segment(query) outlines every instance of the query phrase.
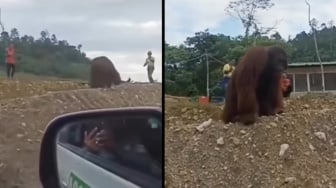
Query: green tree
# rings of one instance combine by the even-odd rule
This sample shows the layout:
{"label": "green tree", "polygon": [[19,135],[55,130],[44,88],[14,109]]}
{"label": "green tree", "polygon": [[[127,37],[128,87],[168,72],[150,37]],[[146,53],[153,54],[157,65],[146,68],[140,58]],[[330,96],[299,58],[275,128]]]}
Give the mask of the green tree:
{"label": "green tree", "polygon": [[[244,43],[244,36],[227,36],[220,34],[213,34],[208,30],[198,32],[193,36],[187,37],[185,44],[178,46],[171,46],[165,42],[165,70],[166,92],[173,95],[182,95],[186,96],[193,95],[206,95],[206,59],[203,52],[207,51],[210,71],[210,87],[214,87],[222,77],[221,69],[224,63],[233,62],[238,63],[240,59],[251,45]],[[268,37],[261,35],[256,39],[256,43],[261,46],[277,45],[282,47],[288,52],[291,63],[318,61],[315,54],[314,40],[312,33],[300,32],[293,37],[286,40],[281,37],[280,33],[276,31]],[[319,50],[322,58],[326,61],[335,61],[336,57],[334,51],[336,47],[336,27],[327,23],[327,27],[316,27],[316,36],[318,39]]]}
{"label": "green tree", "polygon": [[22,72],[30,73],[38,75],[51,76],[69,78],[88,79],[90,64],[90,60],[81,52],[77,48],[73,47],[65,40],[58,41],[55,35],[52,35],[49,39],[49,32],[46,30],[40,32],[41,37],[36,40],[32,36],[26,35],[20,37],[19,32],[16,28],[10,29],[10,35],[7,31],[1,32],[0,43],[0,66],[4,66],[5,54],[5,48],[7,48],[9,41],[14,41],[18,54],[21,58],[18,64],[18,70]]}
{"label": "green tree", "polygon": [[10,32],[10,37],[9,35],[10,40],[17,41],[20,39],[19,33],[17,29],[15,28],[13,28]]}
{"label": "green tree", "polygon": [[275,4],[270,1],[272,0],[234,0],[230,2],[226,8],[227,13],[228,13],[232,16],[237,16],[243,25],[245,29],[245,34],[244,38],[246,39],[249,37],[251,30],[253,26],[257,25],[258,21],[256,17],[256,14],[258,10],[268,10]]}
{"label": "green tree", "polygon": [[55,45],[59,42],[58,41],[57,38],[55,34],[52,34],[51,39],[52,44]]}

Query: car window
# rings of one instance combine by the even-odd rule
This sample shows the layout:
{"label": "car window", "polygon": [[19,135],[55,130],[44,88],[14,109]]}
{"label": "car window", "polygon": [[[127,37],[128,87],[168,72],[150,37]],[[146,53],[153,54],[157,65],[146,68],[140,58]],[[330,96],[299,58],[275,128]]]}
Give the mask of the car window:
{"label": "car window", "polygon": [[147,179],[151,181],[161,181],[162,177],[162,126],[161,121],[154,118],[132,117],[133,118],[101,119],[87,120],[83,122],[77,122],[70,126],[66,126],[60,133],[58,137],[58,143],[89,161],[113,173],[121,176],[128,180],[132,181],[136,178],[144,181]]}

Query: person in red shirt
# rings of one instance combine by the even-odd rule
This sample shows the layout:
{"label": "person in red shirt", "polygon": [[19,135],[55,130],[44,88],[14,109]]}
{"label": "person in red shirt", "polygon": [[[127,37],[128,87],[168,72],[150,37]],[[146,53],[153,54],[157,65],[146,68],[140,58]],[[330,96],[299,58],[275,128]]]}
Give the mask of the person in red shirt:
{"label": "person in red shirt", "polygon": [[14,47],[14,43],[13,45],[12,42],[6,50],[6,55],[7,71],[7,76],[10,80],[10,77],[12,80],[15,72],[16,55],[16,51]]}

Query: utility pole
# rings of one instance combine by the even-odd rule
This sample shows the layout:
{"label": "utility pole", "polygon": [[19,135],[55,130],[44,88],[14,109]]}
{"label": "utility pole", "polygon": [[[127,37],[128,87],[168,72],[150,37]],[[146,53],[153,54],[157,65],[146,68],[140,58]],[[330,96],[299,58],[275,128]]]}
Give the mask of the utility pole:
{"label": "utility pole", "polygon": [[310,18],[310,2],[309,4],[308,0],[305,0],[306,3],[308,7],[308,20],[309,26],[310,26],[313,33],[314,44],[315,48],[316,55],[318,60],[320,64],[321,73],[322,85],[322,91],[325,92],[325,82],[324,73],[324,69],[322,61],[320,57],[319,50],[317,45],[316,32],[314,25],[312,24],[312,20]]}
{"label": "utility pole", "polygon": [[3,24],[1,20],[1,7],[0,10],[0,24],[2,31],[3,32],[4,32],[4,28]]}
{"label": "utility pole", "polygon": [[209,81],[209,65],[208,58],[207,49],[205,52],[206,59],[207,73],[207,97],[210,97],[210,91],[209,84],[210,86]]}

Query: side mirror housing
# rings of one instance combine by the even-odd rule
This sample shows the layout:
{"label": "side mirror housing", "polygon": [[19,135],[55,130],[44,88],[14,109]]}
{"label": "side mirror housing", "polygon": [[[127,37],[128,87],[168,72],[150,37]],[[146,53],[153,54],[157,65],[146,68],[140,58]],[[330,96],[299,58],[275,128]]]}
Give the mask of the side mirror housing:
{"label": "side mirror housing", "polygon": [[115,187],[144,187],[153,188],[162,187],[163,144],[162,109],[157,107],[135,107],[130,108],[106,109],[84,111],[62,115],[55,118],[47,125],[46,130],[41,143],[39,171],[40,175],[40,180],[43,187],[54,188],[77,187],[89,188],[98,187],[102,188]]}

